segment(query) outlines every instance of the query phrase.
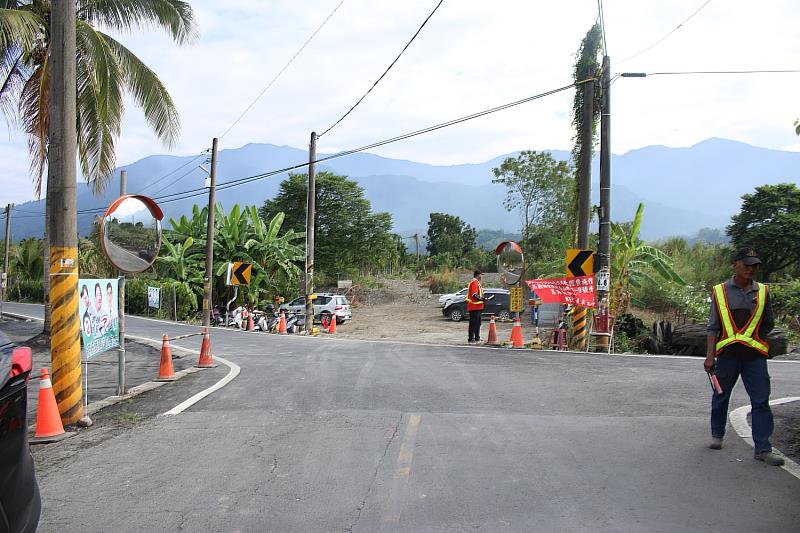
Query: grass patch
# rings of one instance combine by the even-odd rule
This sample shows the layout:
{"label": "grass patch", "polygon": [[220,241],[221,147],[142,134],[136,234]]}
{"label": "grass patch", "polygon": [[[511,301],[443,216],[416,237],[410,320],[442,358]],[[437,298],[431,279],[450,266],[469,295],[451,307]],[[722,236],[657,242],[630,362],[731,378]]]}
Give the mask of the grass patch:
{"label": "grass patch", "polygon": [[147,418],[145,416],[139,413],[128,411],[123,411],[115,417],[117,421],[123,422],[134,423],[138,423],[143,421]]}

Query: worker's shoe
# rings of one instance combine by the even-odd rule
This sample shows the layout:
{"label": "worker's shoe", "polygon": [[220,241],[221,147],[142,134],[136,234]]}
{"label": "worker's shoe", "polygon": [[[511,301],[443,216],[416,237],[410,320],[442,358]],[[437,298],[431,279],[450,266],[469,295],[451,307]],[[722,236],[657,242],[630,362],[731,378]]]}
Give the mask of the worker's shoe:
{"label": "worker's shoe", "polygon": [[712,437],[710,442],[709,444],[709,448],[715,450],[720,450],[723,446],[723,439],[720,437]]}
{"label": "worker's shoe", "polygon": [[785,462],[783,458],[779,457],[771,452],[761,452],[755,454],[754,458],[757,460],[762,461],[769,465],[774,466],[783,466]]}

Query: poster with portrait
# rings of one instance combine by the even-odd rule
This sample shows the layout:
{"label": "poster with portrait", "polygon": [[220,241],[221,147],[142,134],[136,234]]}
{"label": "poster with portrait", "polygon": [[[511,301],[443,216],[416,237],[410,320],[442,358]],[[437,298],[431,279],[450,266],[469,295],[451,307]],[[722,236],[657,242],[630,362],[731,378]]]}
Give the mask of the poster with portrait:
{"label": "poster with portrait", "polygon": [[87,359],[108,350],[119,346],[118,283],[118,279],[79,279],[79,315],[84,352]]}

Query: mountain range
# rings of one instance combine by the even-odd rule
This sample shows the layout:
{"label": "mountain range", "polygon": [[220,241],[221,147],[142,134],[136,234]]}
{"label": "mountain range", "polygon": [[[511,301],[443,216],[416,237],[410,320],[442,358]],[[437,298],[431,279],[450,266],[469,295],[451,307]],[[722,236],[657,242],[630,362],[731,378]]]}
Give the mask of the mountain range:
{"label": "mountain range", "polygon": [[[640,201],[645,205],[641,237],[648,240],[695,234],[700,228],[724,228],[741,207],[741,197],[759,185],[786,182],[800,184],[800,153],[760,148],[732,140],[712,138],[687,148],[651,146],[612,156],[612,220],[630,221]],[[442,212],[458,216],[477,229],[499,229],[518,233],[520,226],[519,216],[504,209],[505,186],[492,184],[492,169],[517,153],[505,154],[478,164],[435,165],[388,158],[367,153],[358,153],[317,164],[318,171],[328,170],[349,176],[362,186],[375,211],[388,211],[393,215],[394,231],[405,236],[418,231],[425,232],[430,212]],[[84,211],[106,207],[119,192],[119,171],[128,170],[128,193],[140,193],[159,198],[166,220],[190,212],[193,203],[207,203],[203,184],[207,174],[197,166],[204,160],[195,156],[154,155],[117,169],[102,195],[97,196],[83,183],[78,188],[79,227],[81,234],[90,233],[94,214]],[[294,166],[307,161],[307,152],[296,148],[266,144],[249,144],[239,148],[219,151],[217,171],[217,200],[227,208],[236,203],[258,206],[276,194],[284,173],[225,189],[224,184],[236,179]],[[43,235],[43,223],[43,200],[18,204],[12,228],[13,240]],[[598,203],[599,164],[595,157],[592,174],[592,203]],[[570,155],[567,151],[551,150],[555,159],[566,160]],[[199,190],[196,197],[168,196],[190,190]]]}

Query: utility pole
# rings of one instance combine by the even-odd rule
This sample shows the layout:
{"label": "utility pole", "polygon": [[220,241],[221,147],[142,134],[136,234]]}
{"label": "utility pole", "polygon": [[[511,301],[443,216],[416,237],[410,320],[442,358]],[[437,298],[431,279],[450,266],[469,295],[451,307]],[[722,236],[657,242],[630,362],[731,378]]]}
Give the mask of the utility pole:
{"label": "utility pole", "polygon": [[[122,270],[118,270],[118,308],[119,330],[118,367],[118,384],[117,395],[121,396],[125,394],[126,390],[125,375],[126,377],[125,330],[125,274]],[[127,171],[123,169],[120,173],[120,196],[126,195],[127,175]]]}
{"label": "utility pole", "polygon": [[306,300],[305,319],[305,332],[310,333],[313,326],[314,312],[312,295],[314,290],[313,281],[314,262],[315,212],[316,195],[315,180],[315,165],[317,136],[316,132],[312,132],[310,137],[309,154],[308,182],[306,228],[306,254],[305,277],[305,286],[304,288]]}
{"label": "utility pole", "polygon": [[218,138],[213,138],[212,145],[210,181],[208,196],[207,231],[206,256],[205,274],[204,281],[203,316],[203,327],[210,327],[210,320],[212,304],[213,259],[214,226],[215,224],[215,193]]}
{"label": "utility pole", "polygon": [[8,267],[9,259],[11,234],[10,229],[10,217],[12,204],[9,203],[6,208],[6,218],[5,241],[5,249],[2,276],[0,279],[0,283],[2,283],[2,287],[0,290],[0,319],[3,319],[3,304],[6,300],[7,296],[8,274]]}
{"label": "utility pole", "polygon": [[[601,81],[601,111],[600,154],[600,201],[598,250],[600,271],[610,271],[610,229],[611,205],[611,172],[610,139],[610,62],[609,56],[604,56],[603,61]],[[608,298],[609,291],[598,291],[598,302],[602,302],[604,298]],[[610,272],[609,273],[609,290],[610,288]]]}
{"label": "utility pole", "polygon": [[579,173],[578,224],[578,238],[577,246],[581,249],[588,249],[588,232],[590,216],[591,166],[593,137],[592,139],[593,121],[594,79],[581,84],[584,92],[583,103],[583,129],[581,133],[581,149]]}
{"label": "utility pole", "polygon": [[419,235],[420,234],[416,233],[413,236],[415,243],[416,249],[417,265],[418,267],[420,260],[420,254],[419,239]]}
{"label": "utility pole", "polygon": [[50,302],[52,306],[51,345],[52,385],[63,423],[70,424],[78,421],[83,414],[80,342],[80,327],[78,313],[78,275],[76,172],[77,142],[76,121],[76,3],[71,1],[58,1],[51,4],[51,32],[49,114],[47,199],[48,233],[50,241],[49,267],[50,285]]}

